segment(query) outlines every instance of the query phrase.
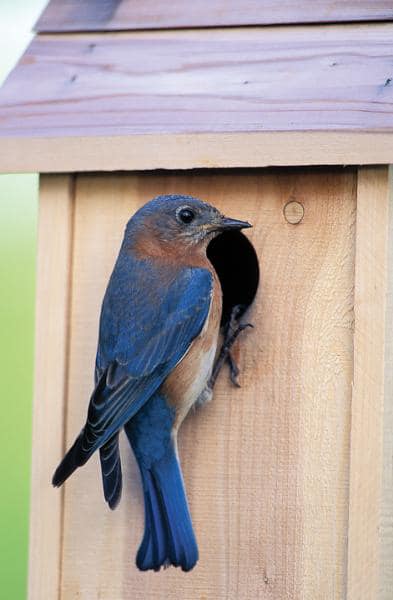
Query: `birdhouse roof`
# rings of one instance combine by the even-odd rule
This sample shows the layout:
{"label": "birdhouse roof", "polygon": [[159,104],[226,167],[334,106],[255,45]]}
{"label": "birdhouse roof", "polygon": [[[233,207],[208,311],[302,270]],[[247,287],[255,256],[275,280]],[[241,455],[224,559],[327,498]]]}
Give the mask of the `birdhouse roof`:
{"label": "birdhouse roof", "polygon": [[264,1],[178,0],[168,3],[157,1],[52,0],[36,25],[36,36],[0,91],[0,170],[55,172],[210,167],[248,167],[274,165],[386,163],[393,162],[393,22],[392,2],[354,0],[343,3],[329,1],[280,3]]}
{"label": "birdhouse roof", "polygon": [[195,0],[170,0],[143,0],[66,0],[51,0],[35,27],[37,32],[104,31],[148,29],[266,25],[309,23],[320,23],[389,20],[393,20],[393,6],[391,1],[383,0],[374,0],[369,2],[362,0],[347,0],[340,2],[333,0],[286,0],[279,2],[275,0]]}

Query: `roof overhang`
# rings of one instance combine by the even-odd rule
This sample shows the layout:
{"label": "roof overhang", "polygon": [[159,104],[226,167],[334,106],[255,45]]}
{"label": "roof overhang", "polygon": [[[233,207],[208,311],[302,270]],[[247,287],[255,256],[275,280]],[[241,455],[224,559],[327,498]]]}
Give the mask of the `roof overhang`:
{"label": "roof overhang", "polygon": [[393,159],[393,23],[320,26],[264,27],[166,31],[40,35],[36,37],[0,91],[0,170],[4,172],[61,172],[106,170],[177,169],[200,167],[249,167],[286,165],[392,163]]}

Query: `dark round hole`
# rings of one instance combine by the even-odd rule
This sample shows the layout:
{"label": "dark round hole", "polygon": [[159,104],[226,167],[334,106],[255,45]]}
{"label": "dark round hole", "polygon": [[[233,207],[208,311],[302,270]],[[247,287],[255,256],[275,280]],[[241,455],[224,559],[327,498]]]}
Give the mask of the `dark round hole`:
{"label": "dark round hole", "polygon": [[223,304],[222,325],[226,324],[230,317],[233,307],[239,304],[242,308],[241,315],[245,312],[254,300],[259,285],[259,266],[257,256],[254,247],[245,235],[239,231],[227,231],[212,240],[207,249],[207,256],[217,272],[223,291]]}

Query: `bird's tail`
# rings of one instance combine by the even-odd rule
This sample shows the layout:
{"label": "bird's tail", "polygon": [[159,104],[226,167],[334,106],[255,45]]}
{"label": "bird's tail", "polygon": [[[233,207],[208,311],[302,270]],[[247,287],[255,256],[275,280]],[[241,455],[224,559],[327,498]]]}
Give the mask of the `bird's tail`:
{"label": "bird's tail", "polygon": [[198,550],[186,497],[180,467],[172,444],[166,456],[149,468],[140,465],[143,486],[145,507],[145,527],[144,536],[136,557],[136,564],[140,570],[159,570],[161,566],[180,566],[183,571],[189,571],[194,567],[198,559]]}
{"label": "bird's tail", "polygon": [[103,487],[105,499],[111,509],[115,509],[120,500],[122,491],[122,477],[121,462],[119,450],[119,434],[117,433],[105,444],[100,449],[100,457]]}
{"label": "bird's tail", "polygon": [[[115,509],[120,500],[122,489],[122,475],[118,439],[118,432],[100,448],[100,456],[103,486],[105,498],[111,509]],[[86,463],[91,454],[84,451],[83,440],[83,429],[82,431],[66,454],[54,473],[52,480],[52,484],[59,488],[71,475],[76,469]]]}
{"label": "bird's tail", "polygon": [[76,469],[84,464],[88,460],[89,456],[85,456],[82,450],[83,446],[82,439],[83,441],[83,429],[72,446],[68,451],[57,468],[52,479],[52,484],[57,487],[60,487],[64,482]]}

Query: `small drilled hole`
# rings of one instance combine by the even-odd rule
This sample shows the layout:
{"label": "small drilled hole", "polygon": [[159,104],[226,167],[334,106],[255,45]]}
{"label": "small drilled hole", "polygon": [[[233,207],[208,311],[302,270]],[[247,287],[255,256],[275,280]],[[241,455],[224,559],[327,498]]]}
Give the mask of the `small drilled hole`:
{"label": "small drilled hole", "polygon": [[234,306],[238,305],[242,306],[241,315],[245,312],[254,300],[259,285],[259,266],[257,256],[254,247],[245,235],[238,231],[228,232],[223,233],[210,242],[207,251],[207,255],[214,267],[220,280],[223,293],[223,304],[222,325],[227,322]]}

